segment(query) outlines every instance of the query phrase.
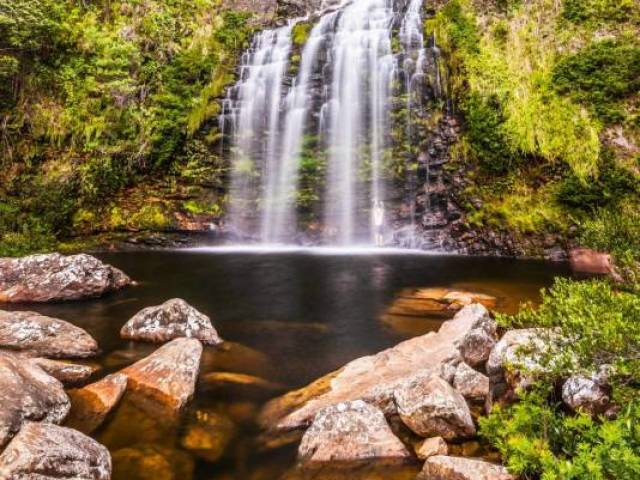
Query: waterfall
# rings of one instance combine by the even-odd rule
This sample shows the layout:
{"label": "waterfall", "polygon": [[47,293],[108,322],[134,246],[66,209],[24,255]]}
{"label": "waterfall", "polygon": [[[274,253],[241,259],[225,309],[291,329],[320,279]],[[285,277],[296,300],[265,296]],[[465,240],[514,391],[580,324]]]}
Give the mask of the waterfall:
{"label": "waterfall", "polygon": [[[301,223],[312,217],[324,243],[343,245],[373,242],[376,228],[371,212],[374,206],[392,196],[393,129],[398,121],[397,109],[401,108],[407,137],[412,138],[416,112],[422,112],[427,53],[423,29],[423,0],[343,0],[326,10],[307,19],[297,19],[284,26],[258,34],[242,59],[239,82],[229,90],[220,119],[220,126],[230,145],[232,169],[228,221],[237,232],[265,243],[285,243],[294,241],[302,229]],[[304,159],[314,155],[318,199],[313,195],[302,219],[299,192]],[[313,26],[302,48],[293,44],[293,32],[296,24],[312,22]],[[306,153],[308,138],[313,140],[315,150]],[[405,107],[398,107],[396,98],[406,98]]]}

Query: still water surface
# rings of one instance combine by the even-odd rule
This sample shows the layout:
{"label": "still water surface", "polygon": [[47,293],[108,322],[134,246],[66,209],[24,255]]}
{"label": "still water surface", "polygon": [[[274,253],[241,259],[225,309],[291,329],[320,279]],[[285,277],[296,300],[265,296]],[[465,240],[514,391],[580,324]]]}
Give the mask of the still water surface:
{"label": "still water surface", "polygon": [[[505,259],[362,252],[308,251],[203,250],[99,254],[103,260],[122,269],[140,284],[95,301],[28,307],[45,314],[68,320],[90,332],[99,342],[103,353],[98,360],[106,373],[117,370],[152,352],[157,347],[120,340],[118,333],[123,324],[139,310],[178,296],[210,316],[221,337],[230,342],[222,352],[206,348],[201,372],[236,372],[263,377],[288,389],[300,387],[358,357],[380,351],[409,337],[436,329],[440,320],[395,318],[384,314],[402,289],[410,287],[453,287],[488,293],[498,297],[498,309],[513,312],[521,301],[538,301],[540,288],[551,285],[554,277],[569,275],[567,265]],[[259,453],[254,441],[258,433],[253,420],[258,409],[274,393],[237,389],[214,389],[201,382],[193,402],[178,422],[146,415],[125,400],[96,437],[114,453],[114,480],[185,480],[196,479],[275,480],[294,463],[295,449]],[[222,420],[211,423],[230,438],[222,458],[211,463],[180,446],[190,427],[204,413]],[[398,478],[381,472],[379,478]]]}

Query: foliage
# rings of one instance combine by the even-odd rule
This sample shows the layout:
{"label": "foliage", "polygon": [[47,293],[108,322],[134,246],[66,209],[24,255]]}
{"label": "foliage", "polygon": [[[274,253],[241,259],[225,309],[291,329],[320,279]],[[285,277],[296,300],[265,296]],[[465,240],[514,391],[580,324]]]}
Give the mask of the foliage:
{"label": "foliage", "polygon": [[292,39],[295,46],[301,47],[305,45],[309,37],[312,28],[312,24],[308,22],[299,22],[292,28]]}
{"label": "foliage", "polygon": [[568,20],[579,23],[587,21],[624,21],[629,19],[640,20],[640,6],[633,0],[565,0],[564,5],[563,16]]}
{"label": "foliage", "polygon": [[640,45],[630,40],[603,40],[591,44],[575,53],[564,58],[555,66],[553,74],[553,81],[556,88],[559,92],[570,96],[579,102],[589,106],[602,121],[610,123],[623,121],[625,117],[625,113],[620,101],[640,91]]}
{"label": "foliage", "polygon": [[[496,407],[488,417],[480,420],[481,434],[499,450],[511,472],[527,478],[556,479],[631,479],[640,476],[640,403],[637,399],[640,388],[640,295],[617,292],[604,280],[577,282],[566,279],[558,279],[549,291],[543,292],[543,304],[537,309],[527,306],[514,316],[500,315],[497,321],[507,328],[538,327],[555,330],[545,339],[548,349],[538,359],[544,367],[544,373],[536,372],[537,383],[532,391],[523,395],[517,404],[507,407]],[[565,413],[557,397],[556,382],[573,374],[589,375],[608,364],[608,380],[612,387],[615,401],[623,407],[615,420]]]}

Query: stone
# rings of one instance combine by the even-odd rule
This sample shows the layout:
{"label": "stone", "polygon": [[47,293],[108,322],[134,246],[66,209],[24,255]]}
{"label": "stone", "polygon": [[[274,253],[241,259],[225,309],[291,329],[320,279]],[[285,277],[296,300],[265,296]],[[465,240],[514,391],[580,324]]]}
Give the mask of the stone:
{"label": "stone", "polygon": [[489,377],[473,369],[465,363],[460,363],[454,376],[453,383],[454,388],[466,399],[471,401],[484,402],[489,395],[490,387],[490,382]]}
{"label": "stone", "polygon": [[445,440],[441,437],[431,437],[433,438],[428,438],[418,443],[415,447],[415,452],[419,460],[425,460],[430,457],[438,455],[448,455],[448,446]]}
{"label": "stone", "polygon": [[304,463],[353,462],[376,459],[402,459],[409,458],[410,454],[402,443],[393,433],[387,422],[383,413],[379,409],[360,400],[341,403],[326,408],[318,412],[309,428],[304,435],[298,451],[299,460]]}
{"label": "stone", "polygon": [[158,406],[165,407],[173,411],[178,411],[191,399],[194,393],[203,347],[197,339],[178,338],[164,345],[147,357],[133,364],[122,371],[128,378],[128,388]]}
{"label": "stone", "polygon": [[394,392],[399,385],[413,379],[420,379],[432,372],[440,372],[442,364],[460,355],[456,344],[471,330],[479,325],[488,315],[487,309],[478,303],[464,308],[453,319],[443,323],[439,331],[410,339],[377,354],[356,359],[340,369],[321,378],[306,387],[286,394],[271,401],[263,408],[259,420],[260,424],[272,436],[306,428],[321,409],[340,403],[360,399],[379,408],[388,416],[398,412],[394,400]]}
{"label": "stone", "polygon": [[451,385],[436,374],[431,373],[406,382],[397,388],[394,393],[394,398],[398,413],[404,424],[419,436],[425,437],[440,436],[446,440],[453,440],[466,438],[475,434],[475,428],[469,408],[463,396],[451,387]]}
{"label": "stone", "polygon": [[463,360],[469,365],[473,367],[478,367],[482,365],[487,361],[496,342],[497,332],[497,326],[494,320],[487,316],[478,327],[469,331],[461,341],[459,345],[459,350]]}
{"label": "stone", "polygon": [[40,421],[59,424],[66,418],[70,408],[70,403],[62,385],[59,381],[45,373],[41,368],[29,361],[25,361],[24,357],[7,352],[0,352],[0,450],[19,431],[25,422],[32,421]]}
{"label": "stone", "polygon": [[608,409],[611,403],[610,390],[606,385],[601,384],[598,380],[597,375],[590,378],[583,376],[571,376],[564,384],[562,390],[562,398],[565,404],[574,411],[581,411],[593,416],[604,414]]}
{"label": "stone", "polygon": [[221,372],[231,372],[251,375],[264,378],[272,377],[276,373],[273,364],[267,355],[250,347],[234,342],[226,341],[216,348],[208,348],[204,350],[201,363],[201,371],[203,375],[207,374],[214,371]]}
{"label": "stone", "polygon": [[425,463],[422,471],[418,476],[416,480],[515,480],[514,476],[510,475],[505,467],[477,459],[464,458],[438,455],[430,457]]}
{"label": "stone", "polygon": [[163,446],[143,444],[118,450],[113,453],[113,480],[180,480],[193,478],[194,462],[191,456],[185,452]]}
{"label": "stone", "polygon": [[0,456],[0,478],[8,480],[57,480],[72,479],[95,480],[110,480],[112,468],[110,455],[107,449],[94,440],[75,430],[50,424],[30,422],[24,425],[20,431]]}
{"label": "stone", "polygon": [[602,274],[604,275],[612,273],[613,269],[611,256],[607,253],[594,251],[594,250],[586,248],[577,248],[570,250],[569,257],[572,270],[579,273],[598,274]]}
{"label": "stone", "polygon": [[87,254],[64,256],[58,253],[36,255],[20,258],[0,258],[0,302],[12,303],[45,302],[77,300],[88,298],[98,297],[108,292],[120,289],[131,284],[131,279],[121,271]]}
{"label": "stone", "polygon": [[201,380],[204,386],[219,393],[225,394],[233,398],[246,397],[258,397],[273,396],[274,393],[281,393],[285,388],[281,385],[255,376],[244,374],[229,372],[212,372],[202,376]]}
{"label": "stone", "polygon": [[99,381],[79,389],[69,391],[68,394],[71,400],[71,410],[65,424],[66,426],[74,428],[84,433],[89,434],[93,432],[103,423],[107,416],[119,402],[125,392],[127,385],[127,378],[125,374],[117,373],[108,376]]}
{"label": "stone", "polygon": [[495,297],[478,293],[474,293],[465,291],[451,290],[444,288],[423,288],[419,289],[405,289],[400,292],[396,299],[386,312],[387,315],[392,315],[426,317],[439,317],[450,318],[458,311],[464,307],[476,303],[483,304],[486,308],[491,308],[495,307],[496,301]]}
{"label": "stone", "polygon": [[86,331],[65,321],[41,315],[35,312],[21,311],[10,312],[0,310],[0,347],[24,352],[33,355],[54,358],[84,358],[96,355],[98,351],[98,344]]}
{"label": "stone", "polygon": [[48,374],[61,382],[66,387],[79,385],[89,380],[89,378],[99,370],[99,367],[95,365],[87,365],[71,363],[61,361],[42,358],[31,358],[29,361],[36,365]]}
{"label": "stone", "polygon": [[230,443],[237,433],[237,428],[233,421],[228,417],[220,412],[213,410],[197,410],[193,415],[188,424],[185,432],[181,439],[181,446],[195,455],[204,460],[212,463],[217,461],[222,457]]}
{"label": "stone", "polygon": [[195,338],[199,340],[205,345],[216,346],[223,343],[212,324],[209,317],[201,313],[182,299],[171,299],[161,305],[145,308],[132,317],[122,328],[120,334],[124,339],[157,343],[163,343],[179,337]]}

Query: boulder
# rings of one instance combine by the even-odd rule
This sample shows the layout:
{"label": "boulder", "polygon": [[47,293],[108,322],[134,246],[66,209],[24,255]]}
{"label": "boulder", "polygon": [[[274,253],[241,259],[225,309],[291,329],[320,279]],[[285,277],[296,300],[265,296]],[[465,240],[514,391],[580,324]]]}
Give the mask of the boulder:
{"label": "boulder", "polygon": [[237,432],[237,427],[231,419],[222,413],[214,410],[197,410],[191,417],[184,434],[181,439],[181,446],[198,457],[208,462],[216,462],[222,457],[231,441],[235,436]]}
{"label": "boulder", "polygon": [[404,459],[410,457],[409,453],[402,443],[393,433],[387,422],[383,413],[377,408],[362,401],[356,401],[340,403],[326,408],[317,413],[309,429],[305,432],[298,451],[298,457],[304,463],[349,462],[377,459]]}
{"label": "boulder", "polygon": [[449,318],[465,306],[471,305],[473,303],[479,303],[488,308],[493,308],[496,304],[496,298],[488,295],[463,291],[457,291],[444,288],[423,288],[419,289],[406,289],[401,291],[394,302],[388,309],[386,313],[388,315],[427,317],[440,317]]}
{"label": "boulder", "polygon": [[454,440],[468,437],[475,434],[475,428],[469,408],[463,396],[452,388],[450,384],[433,372],[420,377],[414,378],[399,386],[394,393],[394,397],[398,413],[404,424],[408,426],[414,433],[423,437],[440,436],[446,440]]}
{"label": "boulder", "polygon": [[77,300],[86,298],[99,297],[107,292],[120,289],[132,283],[130,279],[121,271],[89,255],[83,254],[68,256],[55,253],[36,255],[20,258],[0,258],[0,302],[15,303],[62,301]]}
{"label": "boulder", "polygon": [[24,352],[33,355],[54,358],[84,358],[96,355],[98,351],[98,344],[86,331],[65,321],[41,315],[35,312],[20,311],[12,312],[0,310],[0,347]]}
{"label": "boulder", "polygon": [[592,274],[601,274],[605,275],[614,272],[611,256],[607,253],[594,251],[594,250],[586,248],[576,248],[569,251],[569,256],[571,267],[574,272]]}
{"label": "boulder", "polygon": [[50,423],[61,423],[66,417],[70,408],[70,403],[62,385],[59,381],[45,373],[41,368],[31,362],[27,361],[23,357],[6,352],[0,352],[0,450],[17,433],[26,421],[42,421]]}
{"label": "boulder", "polygon": [[65,425],[76,429],[84,433],[89,434],[96,430],[104,421],[107,416],[118,403],[124,394],[127,386],[127,379],[126,375],[118,373],[107,376],[99,381],[79,389],[69,391],[68,393],[71,400],[71,410],[67,419]]}
{"label": "boulder", "polygon": [[94,365],[87,365],[71,363],[61,361],[42,358],[31,358],[29,361],[36,365],[48,374],[58,380],[67,387],[85,383],[95,373],[99,370],[99,367]]}
{"label": "boulder", "polygon": [[487,316],[483,322],[477,327],[468,332],[460,342],[459,349],[462,359],[469,365],[473,367],[478,367],[484,364],[488,359],[492,350],[495,346],[497,334],[497,326],[494,320]]}
{"label": "boulder", "polygon": [[57,480],[72,479],[95,480],[111,480],[111,458],[107,449],[94,440],[75,430],[50,424],[40,423],[27,423],[22,428],[19,433],[11,442],[0,456],[0,478],[8,480]]}
{"label": "boulder", "polygon": [[433,456],[440,455],[448,455],[448,446],[445,440],[441,437],[431,437],[433,438],[428,438],[422,441],[415,446],[415,452],[417,457],[421,460],[425,460]]}
{"label": "boulder", "polygon": [[456,344],[470,331],[486,319],[488,312],[482,305],[475,304],[464,308],[451,320],[444,322],[439,331],[410,339],[375,355],[359,358],[349,363],[339,370],[317,380],[308,386],[275,399],[267,404],[260,415],[260,422],[271,436],[307,427],[320,410],[339,403],[361,399],[379,408],[388,416],[397,413],[393,395],[397,387],[408,380],[420,378],[431,372],[440,372],[443,363],[460,356]]}
{"label": "boulder", "polygon": [[132,317],[122,328],[120,333],[122,338],[132,340],[156,343],[163,343],[179,337],[196,338],[206,345],[213,346],[220,345],[222,341],[211,323],[210,318],[197,310],[182,299],[171,299],[161,305],[145,308]]}
{"label": "boulder", "polygon": [[596,375],[590,378],[582,376],[574,376],[569,378],[564,384],[562,390],[562,398],[565,404],[575,411],[581,411],[593,416],[604,414],[607,410],[611,403],[610,390],[607,386],[602,384]]}
{"label": "boulder", "polygon": [[147,357],[133,364],[122,371],[129,379],[128,385],[130,390],[160,406],[176,411],[180,410],[193,396],[198,375],[200,360],[203,348],[200,342],[196,339],[178,338],[164,345]]}
{"label": "boulder", "polygon": [[453,383],[454,388],[466,399],[471,401],[484,402],[489,395],[490,385],[490,381],[488,377],[473,369],[465,363],[460,363],[454,376]]}
{"label": "boulder", "polygon": [[418,475],[417,480],[515,480],[515,477],[509,474],[505,467],[476,459],[438,455],[428,458],[423,468],[422,472]]}

